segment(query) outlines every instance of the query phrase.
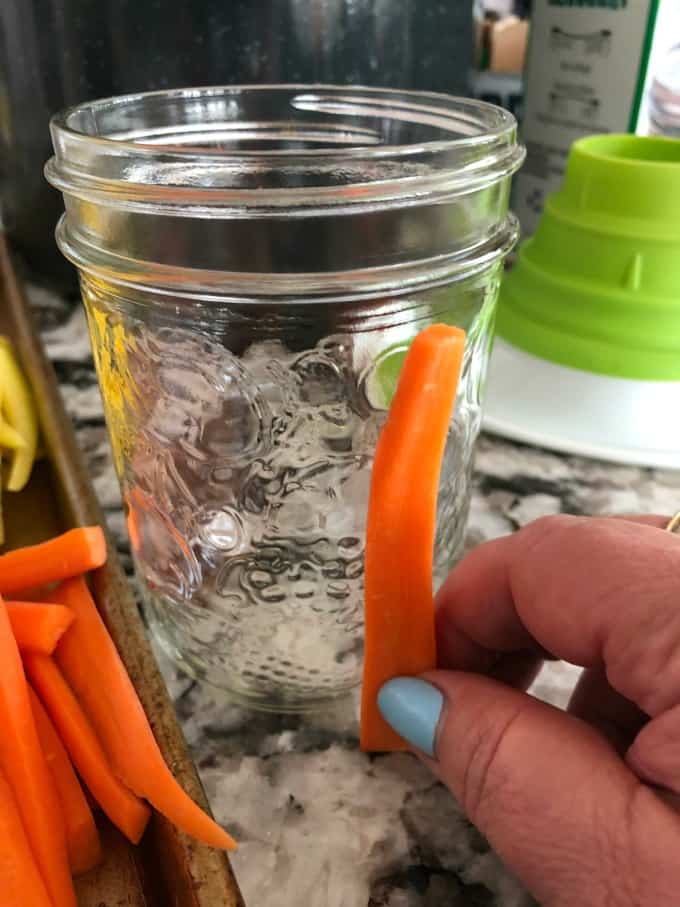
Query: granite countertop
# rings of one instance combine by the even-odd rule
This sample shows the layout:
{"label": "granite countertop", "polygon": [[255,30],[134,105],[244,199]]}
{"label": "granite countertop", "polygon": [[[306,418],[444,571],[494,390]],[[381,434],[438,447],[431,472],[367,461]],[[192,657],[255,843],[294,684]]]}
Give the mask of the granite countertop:
{"label": "granite countertop", "polygon": [[[181,676],[161,657],[162,668],[215,815],[243,842],[232,861],[248,907],[518,907],[532,903],[454,803],[415,758],[405,754],[368,758],[357,750],[355,735],[352,702],[321,718],[257,715],[229,705],[213,690]],[[487,437],[480,439],[468,537],[469,546],[509,532],[542,515],[558,513],[669,512],[680,502],[680,473],[640,469],[556,454]],[[35,288],[29,292],[81,447],[124,564],[131,567],[117,482],[114,474],[82,307]],[[565,704],[577,671],[558,663],[547,668],[538,679],[534,693],[556,704]]]}

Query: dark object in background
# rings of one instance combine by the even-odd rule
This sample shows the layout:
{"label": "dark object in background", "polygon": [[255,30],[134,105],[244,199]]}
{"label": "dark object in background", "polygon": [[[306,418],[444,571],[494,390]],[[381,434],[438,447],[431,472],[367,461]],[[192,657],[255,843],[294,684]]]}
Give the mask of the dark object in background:
{"label": "dark object in background", "polygon": [[43,180],[42,169],[52,150],[47,124],[52,113],[84,100],[157,88],[237,83],[318,82],[438,90],[465,95],[473,50],[472,3],[437,0],[198,0],[0,0],[0,196],[3,222],[34,277],[73,286],[75,273],[62,259],[53,240],[53,230],[62,208],[61,198]]}

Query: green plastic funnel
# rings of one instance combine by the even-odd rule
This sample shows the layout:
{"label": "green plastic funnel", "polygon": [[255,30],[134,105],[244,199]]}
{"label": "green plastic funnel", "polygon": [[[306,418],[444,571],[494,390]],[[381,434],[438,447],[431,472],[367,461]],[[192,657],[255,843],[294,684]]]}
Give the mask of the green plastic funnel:
{"label": "green plastic funnel", "polygon": [[590,372],[631,379],[680,381],[680,140],[624,135],[607,135],[581,139],[572,147],[562,188],[549,198],[535,235],[521,246],[515,267],[502,284],[498,313],[498,334],[512,345],[545,360]]}

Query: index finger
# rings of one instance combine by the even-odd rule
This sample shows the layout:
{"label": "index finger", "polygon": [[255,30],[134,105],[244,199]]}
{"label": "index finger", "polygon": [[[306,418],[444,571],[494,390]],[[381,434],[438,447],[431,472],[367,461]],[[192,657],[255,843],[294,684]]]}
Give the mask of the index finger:
{"label": "index finger", "polygon": [[[560,516],[545,518],[527,526],[513,536],[483,545],[467,556],[446,581],[437,598],[437,629],[440,666],[469,670],[487,670],[500,651],[545,650],[556,657],[583,666],[606,663],[609,680],[650,714],[649,708],[657,708],[680,690],[680,662],[669,655],[680,640],[680,538],[658,530],[666,525],[664,518],[602,519]],[[668,674],[661,692],[659,670]]]}

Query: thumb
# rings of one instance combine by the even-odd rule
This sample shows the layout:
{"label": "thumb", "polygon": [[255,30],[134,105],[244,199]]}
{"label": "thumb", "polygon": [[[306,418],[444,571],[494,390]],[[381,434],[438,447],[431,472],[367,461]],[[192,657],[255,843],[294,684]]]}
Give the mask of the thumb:
{"label": "thumb", "polygon": [[583,721],[485,677],[466,673],[437,671],[422,678],[398,678],[387,683],[380,692],[379,705],[384,718],[414,747],[456,797],[471,820],[544,907],[673,903],[680,885],[680,866],[676,856],[680,841],[680,823],[674,813],[628,769],[608,743]]}

